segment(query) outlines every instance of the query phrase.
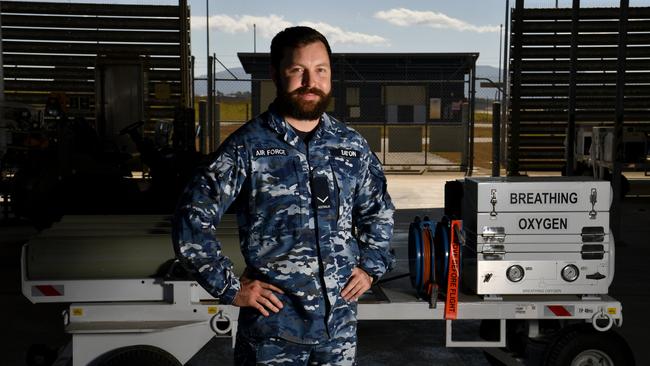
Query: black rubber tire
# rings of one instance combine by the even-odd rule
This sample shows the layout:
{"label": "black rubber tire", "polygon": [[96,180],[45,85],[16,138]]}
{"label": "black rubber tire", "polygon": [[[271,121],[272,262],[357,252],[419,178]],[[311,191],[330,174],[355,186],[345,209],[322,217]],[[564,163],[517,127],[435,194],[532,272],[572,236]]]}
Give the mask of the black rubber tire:
{"label": "black rubber tire", "polygon": [[171,354],[159,348],[146,345],[137,345],[120,348],[112,351],[103,356],[97,366],[182,366],[182,364]]}
{"label": "black rubber tire", "polygon": [[598,332],[589,325],[570,328],[566,332],[562,332],[554,342],[548,347],[545,359],[544,365],[549,366],[570,366],[582,352],[590,350],[595,350],[609,357],[614,366],[634,366],[635,362],[633,354],[630,348],[624,339],[614,331]]}

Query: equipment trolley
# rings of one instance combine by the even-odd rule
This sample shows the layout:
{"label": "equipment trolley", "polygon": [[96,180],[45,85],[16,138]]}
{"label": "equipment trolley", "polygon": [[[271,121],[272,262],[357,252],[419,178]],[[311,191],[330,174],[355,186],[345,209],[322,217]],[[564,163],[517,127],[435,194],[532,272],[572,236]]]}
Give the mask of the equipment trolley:
{"label": "equipment trolley", "polygon": [[[22,252],[22,292],[33,303],[70,303],[62,318],[67,332],[73,336],[71,341],[54,365],[183,365],[213,337],[229,337],[233,339],[237,328],[238,307],[220,304],[196,282],[187,278],[175,262],[169,232],[169,218],[161,216],[65,216],[63,220],[24,245]],[[481,347],[488,352],[486,356],[491,363],[557,365],[629,365],[633,362],[628,345],[612,329],[622,325],[622,304],[609,296],[584,296],[568,295],[546,296],[523,295],[488,298],[460,293],[453,321],[449,316],[449,304],[440,299],[419,299],[406,278],[380,283],[359,301],[358,320],[446,320],[446,347]],[[218,233],[226,253],[234,260],[236,269],[243,270],[243,260],[239,253],[234,217],[225,217]],[[452,331],[456,320],[481,320],[480,335],[484,339],[472,340],[457,340]],[[529,357],[531,346],[525,344],[543,344],[542,350],[534,360]]]}

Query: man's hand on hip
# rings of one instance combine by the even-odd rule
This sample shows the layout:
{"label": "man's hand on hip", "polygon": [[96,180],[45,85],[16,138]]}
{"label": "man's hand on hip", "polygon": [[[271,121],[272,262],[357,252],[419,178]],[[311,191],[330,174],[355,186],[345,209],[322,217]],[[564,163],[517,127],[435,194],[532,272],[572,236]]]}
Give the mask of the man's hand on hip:
{"label": "man's hand on hip", "polygon": [[269,310],[275,313],[279,312],[283,307],[282,302],[275,296],[274,291],[281,294],[285,293],[281,289],[271,284],[257,280],[248,279],[244,274],[240,280],[241,286],[239,291],[235,297],[232,304],[239,307],[252,307],[257,309],[260,313],[266,317],[270,316]]}
{"label": "man's hand on hip", "polygon": [[342,297],[347,301],[355,301],[369,289],[370,289],[373,279],[369,274],[360,268],[357,267],[352,270],[352,273],[349,279],[347,284],[341,293]]}

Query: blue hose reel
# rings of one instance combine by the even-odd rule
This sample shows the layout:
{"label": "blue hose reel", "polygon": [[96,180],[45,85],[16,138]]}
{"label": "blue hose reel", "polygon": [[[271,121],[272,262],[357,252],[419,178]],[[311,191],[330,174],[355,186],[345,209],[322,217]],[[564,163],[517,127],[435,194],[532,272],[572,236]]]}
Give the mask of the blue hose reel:
{"label": "blue hose reel", "polygon": [[409,268],[411,283],[415,289],[419,297],[426,298],[437,297],[438,288],[445,289],[447,284],[447,278],[449,270],[450,243],[449,226],[449,221],[444,219],[440,223],[435,223],[426,216],[422,219],[416,217],[409,227],[408,247],[409,261]]}
{"label": "blue hose reel", "polygon": [[445,216],[436,226],[436,230],[434,240],[434,250],[436,254],[436,258],[440,261],[437,267],[437,271],[436,275],[440,282],[441,288],[446,289],[447,281],[449,270],[449,264],[451,247],[450,224],[449,220]]}
{"label": "blue hose reel", "polygon": [[422,236],[419,217],[416,217],[414,222],[410,224],[409,228],[408,243],[409,269],[410,277],[412,286],[417,290],[422,282],[422,268],[423,264],[422,255],[422,243],[421,236]]}

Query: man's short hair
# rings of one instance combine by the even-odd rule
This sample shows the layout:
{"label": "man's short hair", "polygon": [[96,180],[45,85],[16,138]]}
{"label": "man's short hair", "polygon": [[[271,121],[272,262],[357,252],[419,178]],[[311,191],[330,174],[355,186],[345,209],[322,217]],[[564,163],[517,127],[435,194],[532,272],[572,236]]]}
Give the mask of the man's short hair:
{"label": "man's short hair", "polygon": [[296,26],[287,28],[280,32],[272,39],[271,46],[271,64],[274,69],[279,70],[281,61],[284,56],[285,49],[295,49],[319,41],[324,44],[331,61],[331,49],[327,40],[321,33],[312,28],[304,26]]}

